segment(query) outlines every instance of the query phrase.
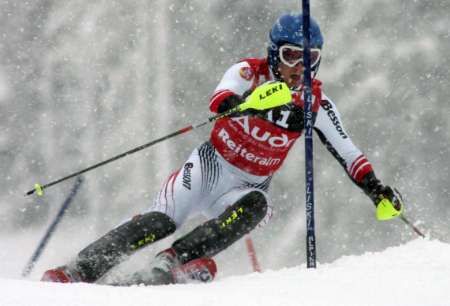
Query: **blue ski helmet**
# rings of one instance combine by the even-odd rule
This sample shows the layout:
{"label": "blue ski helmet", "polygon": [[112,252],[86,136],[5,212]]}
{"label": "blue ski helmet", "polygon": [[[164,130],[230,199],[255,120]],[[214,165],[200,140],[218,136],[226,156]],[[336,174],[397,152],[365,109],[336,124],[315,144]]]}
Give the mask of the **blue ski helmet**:
{"label": "blue ski helmet", "polygon": [[[277,68],[280,61],[279,54],[279,49],[282,45],[289,44],[295,45],[303,48],[304,41],[303,32],[303,14],[291,14],[287,14],[280,16],[273,26],[269,34],[268,59],[269,65],[273,73],[276,77],[280,77]],[[324,41],[318,24],[311,16],[310,19],[310,48],[315,48],[322,49]],[[314,72],[317,71],[320,64],[320,59],[317,64],[310,69]]]}

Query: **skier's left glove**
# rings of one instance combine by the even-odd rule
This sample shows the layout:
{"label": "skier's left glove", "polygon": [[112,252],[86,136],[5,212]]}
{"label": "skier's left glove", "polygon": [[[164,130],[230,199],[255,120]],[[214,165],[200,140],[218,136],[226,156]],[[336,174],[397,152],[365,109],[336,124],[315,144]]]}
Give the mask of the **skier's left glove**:
{"label": "skier's left glove", "polygon": [[373,172],[367,177],[363,188],[368,195],[372,200],[376,207],[376,216],[378,220],[389,220],[397,217],[401,215],[403,211],[404,207],[401,195],[394,187],[394,189],[387,185],[383,185],[374,175]]}
{"label": "skier's left glove", "polygon": [[389,186],[385,186],[381,185],[372,195],[372,199],[376,206],[376,216],[378,220],[389,220],[397,217],[401,215],[404,207],[402,201],[400,193],[395,189],[393,189]]}

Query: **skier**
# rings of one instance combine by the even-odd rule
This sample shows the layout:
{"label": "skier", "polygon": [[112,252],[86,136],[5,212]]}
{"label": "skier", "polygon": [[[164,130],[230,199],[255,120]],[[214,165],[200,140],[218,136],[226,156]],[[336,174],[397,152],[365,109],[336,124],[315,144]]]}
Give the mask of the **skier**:
{"label": "skier", "polygon": [[[216,266],[212,257],[238,240],[271,215],[270,199],[267,194],[272,177],[281,166],[294,143],[301,135],[304,125],[302,88],[303,78],[303,53],[302,14],[285,14],[278,19],[270,30],[267,58],[247,58],[231,66],[226,72],[212,95],[209,107],[212,112],[222,113],[244,102],[249,93],[263,83],[274,80],[284,81],[292,91],[292,102],[269,110],[240,113],[217,120],[211,132],[210,139],[196,148],[180,169],[169,176],[148,212],[137,216],[119,226],[85,248],[67,265],[46,271],[41,280],[57,282],[95,282],[125,257],[144,247],[173,233],[184,224],[187,217],[201,212],[210,219],[174,242],[171,247],[157,254],[149,275],[138,273],[122,284],[142,283],[147,284],[181,283],[193,280],[211,281],[216,273]],[[377,178],[368,159],[353,143],[343,126],[337,107],[321,90],[321,83],[316,77],[320,65],[323,38],[318,24],[311,18],[310,33],[314,129],[325,146],[344,168],[351,180],[367,194],[375,205],[380,219],[389,219],[399,216],[404,208],[399,195]]]}

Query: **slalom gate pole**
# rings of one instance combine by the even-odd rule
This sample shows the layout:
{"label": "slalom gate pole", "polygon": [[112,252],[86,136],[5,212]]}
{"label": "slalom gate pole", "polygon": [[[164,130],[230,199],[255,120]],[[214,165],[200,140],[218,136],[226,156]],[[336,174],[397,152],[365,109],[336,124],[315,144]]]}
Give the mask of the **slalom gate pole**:
{"label": "slalom gate pole", "polygon": [[26,277],[30,274],[41,255],[53,233],[55,232],[57,226],[63,217],[67,209],[72,202],[76,195],[83,181],[83,179],[80,175],[75,182],[75,183],[67,198],[66,198],[52,223],[48,228],[44,236],[41,240],[35,251],[22,272],[22,277]]}
{"label": "slalom gate pole", "polygon": [[311,86],[312,88],[310,51],[310,5],[309,0],[302,0],[303,26],[303,38],[304,44],[303,48],[304,79],[303,90],[304,88],[304,118],[305,140],[305,170],[306,216],[306,252],[307,268],[316,268],[316,244],[315,231],[314,208],[314,187],[313,164],[313,119]]}
{"label": "slalom gate pole", "polygon": [[259,263],[257,257],[253,242],[252,238],[248,235],[247,236],[245,240],[248,256],[249,254],[250,261],[252,265],[252,268],[254,272],[261,272],[261,268]]}

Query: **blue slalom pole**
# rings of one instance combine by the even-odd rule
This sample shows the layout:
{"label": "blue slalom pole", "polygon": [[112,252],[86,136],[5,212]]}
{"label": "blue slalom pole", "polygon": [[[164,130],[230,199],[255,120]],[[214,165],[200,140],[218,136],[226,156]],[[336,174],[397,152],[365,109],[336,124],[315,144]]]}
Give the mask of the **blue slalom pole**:
{"label": "blue slalom pole", "polygon": [[313,123],[312,100],[312,89],[310,50],[310,5],[309,0],[302,0],[303,22],[303,34],[304,48],[303,53],[304,57],[303,61],[304,65],[304,118],[305,140],[305,170],[306,202],[306,250],[307,268],[316,268],[316,243],[315,232],[314,209],[314,186],[313,163]]}
{"label": "blue slalom pole", "polygon": [[54,220],[49,227],[46,232],[44,236],[41,240],[38,246],[22,272],[22,277],[25,277],[29,275],[34,267],[35,264],[38,260],[55,230],[65,213],[67,209],[73,200],[77,193],[83,181],[82,177],[79,175],[70,193],[64,202]]}

